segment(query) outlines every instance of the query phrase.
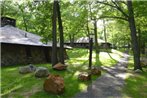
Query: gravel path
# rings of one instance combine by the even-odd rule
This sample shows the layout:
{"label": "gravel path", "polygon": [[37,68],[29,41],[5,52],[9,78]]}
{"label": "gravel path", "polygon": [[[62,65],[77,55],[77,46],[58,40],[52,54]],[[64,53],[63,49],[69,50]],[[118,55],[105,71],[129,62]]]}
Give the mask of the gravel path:
{"label": "gravel path", "polygon": [[121,90],[124,85],[124,80],[126,76],[127,72],[126,74],[128,59],[129,55],[128,55],[124,53],[122,58],[120,60],[116,66],[112,67],[102,67],[103,70],[107,71],[107,74],[105,74],[99,78],[95,81],[93,81],[91,85],[89,85],[86,91],[78,93],[74,98],[122,98],[121,95],[122,97],[121,92]]}

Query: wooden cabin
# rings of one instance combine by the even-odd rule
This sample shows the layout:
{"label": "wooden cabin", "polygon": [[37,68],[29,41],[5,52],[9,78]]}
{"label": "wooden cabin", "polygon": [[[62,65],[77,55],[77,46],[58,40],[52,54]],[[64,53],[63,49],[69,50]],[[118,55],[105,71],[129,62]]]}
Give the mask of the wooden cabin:
{"label": "wooden cabin", "polygon": [[[48,44],[45,44],[40,41],[43,38],[39,36],[38,35],[27,32],[15,27],[16,26],[15,22],[17,22],[13,19],[5,17],[2,17],[1,20],[0,34],[1,50],[1,64],[2,66],[13,65],[26,64],[31,63],[35,64],[44,63],[51,63],[52,47],[52,42],[48,42]],[[65,48],[64,52],[66,57],[65,58],[67,57],[66,50],[67,48],[68,50],[68,46],[65,46]],[[58,53],[59,51],[59,44],[58,46]]]}
{"label": "wooden cabin", "polygon": [[[87,37],[82,37],[76,40],[76,41],[72,43],[72,47],[81,48],[89,48],[89,38]],[[97,39],[98,41],[98,43],[101,49],[105,49],[106,48],[110,49],[112,44],[108,42],[105,42],[105,41],[101,39]],[[65,45],[71,46],[71,43],[69,42],[65,42]],[[94,43],[94,40],[93,41]]]}

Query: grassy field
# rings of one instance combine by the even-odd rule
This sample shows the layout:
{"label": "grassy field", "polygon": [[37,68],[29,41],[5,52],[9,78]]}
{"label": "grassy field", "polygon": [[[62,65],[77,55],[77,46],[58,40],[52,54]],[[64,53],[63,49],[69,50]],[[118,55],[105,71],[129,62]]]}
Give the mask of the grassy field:
{"label": "grassy field", "polygon": [[124,98],[147,98],[147,67],[143,67],[144,72],[143,72],[139,74],[133,72],[133,57],[130,57],[129,64],[128,68],[130,72],[129,76],[126,80],[126,84],[123,90],[124,96]]}
{"label": "grassy field", "polygon": [[[48,93],[46,93],[43,89],[43,85],[45,78],[36,78],[34,77],[34,73],[31,73],[23,75],[18,73],[18,67],[22,65],[18,65],[6,67],[2,67],[1,70],[1,94],[2,98],[70,98],[79,92],[87,89],[88,84],[90,84],[90,81],[86,82],[81,82],[77,80],[77,77],[80,72],[88,69],[88,61],[89,57],[88,50],[84,49],[75,49],[71,50],[68,50],[69,60],[66,60],[66,64],[68,65],[68,69],[65,71],[56,71],[52,69],[51,64],[38,64],[34,66],[43,66],[48,68],[50,73],[53,74],[57,74],[61,75],[64,79],[65,85],[65,90],[64,94],[60,95],[56,95]],[[93,51],[93,65],[96,66],[111,66],[117,63],[122,54],[121,52],[114,50],[113,49],[111,54],[110,52],[110,56],[105,52],[100,52],[99,58],[100,58],[99,65],[95,65],[95,54]],[[94,76],[93,75],[92,80],[94,80],[99,77]]]}

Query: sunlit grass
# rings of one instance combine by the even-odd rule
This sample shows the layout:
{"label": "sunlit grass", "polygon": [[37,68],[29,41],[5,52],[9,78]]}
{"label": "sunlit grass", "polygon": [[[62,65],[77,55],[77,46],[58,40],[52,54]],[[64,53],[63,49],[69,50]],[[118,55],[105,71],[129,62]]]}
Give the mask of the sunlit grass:
{"label": "sunlit grass", "polygon": [[133,57],[131,56],[129,61],[129,65],[128,68],[131,74],[129,76],[126,80],[126,84],[123,90],[124,96],[128,96],[125,98],[129,97],[127,98],[147,98],[147,88],[146,90],[147,86],[147,68],[143,68],[144,72],[143,72],[139,74],[133,72],[133,64],[134,66],[133,61]]}
{"label": "sunlit grass", "polygon": [[[103,66],[112,66],[113,64],[117,63],[117,62],[120,59],[121,56],[113,52],[113,53],[109,53],[110,54],[106,53],[106,52],[100,52],[100,60]],[[110,57],[109,54],[112,56]],[[111,57],[112,57],[112,58]],[[113,58],[113,59],[112,59]]]}
{"label": "sunlit grass", "polygon": [[87,85],[82,83],[79,85],[79,89],[81,90],[85,90],[87,87]]}
{"label": "sunlit grass", "polygon": [[[121,57],[123,53],[119,51],[113,49],[111,50],[112,52],[108,54],[107,52],[101,52],[99,53],[99,57],[100,65],[96,65],[97,66],[111,66],[118,62],[118,61]],[[71,50],[68,52],[73,51],[75,52],[72,52],[73,54],[71,55],[70,54],[71,59],[72,60],[68,61],[68,63],[72,63],[73,65],[77,65],[77,66],[82,64],[87,65],[88,65],[89,59],[89,50],[87,49],[73,49],[75,50]],[[95,51],[93,51],[92,58],[93,66],[94,64],[95,66],[96,59],[96,55]],[[84,55],[80,56],[81,57],[74,55],[73,55],[74,54],[76,54],[78,55],[82,53],[84,53]],[[77,51],[81,50],[80,51],[80,52]]]}
{"label": "sunlit grass", "polygon": [[[77,80],[78,75],[81,71],[85,71],[88,69],[89,59],[89,53],[87,49],[74,49],[72,50],[68,50],[69,60],[66,60],[66,64],[68,65],[68,69],[65,71],[56,71],[52,69],[51,64],[38,64],[35,66],[43,66],[48,68],[50,73],[53,74],[57,74],[61,75],[64,79],[65,85],[65,93],[61,95],[56,95],[44,92],[43,87],[43,83],[45,79],[46,78],[39,79],[34,77],[34,73],[26,74],[25,75],[19,74],[18,69],[19,65],[16,66],[2,67],[1,72],[2,72],[1,91],[2,98],[7,98],[10,96],[16,98],[21,98],[29,96],[29,98],[70,98],[80,91],[86,90],[87,86],[91,83],[90,81],[86,82],[82,82]],[[93,59],[93,65],[98,66],[111,66],[116,64],[117,63],[117,59],[121,57],[119,54],[111,52],[110,55],[115,59],[110,58],[110,56],[105,52],[100,52],[100,59],[101,65],[95,65],[95,53],[93,50],[93,56],[92,61]],[[94,80],[99,77],[93,75],[92,80]]]}

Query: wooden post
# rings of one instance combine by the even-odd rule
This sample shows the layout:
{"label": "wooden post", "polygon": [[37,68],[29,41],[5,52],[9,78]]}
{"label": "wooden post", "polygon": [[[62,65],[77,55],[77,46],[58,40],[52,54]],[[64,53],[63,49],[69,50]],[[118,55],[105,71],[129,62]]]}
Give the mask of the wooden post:
{"label": "wooden post", "polygon": [[93,42],[93,38],[90,38],[89,43],[89,70],[91,70],[92,62],[92,54]]}

